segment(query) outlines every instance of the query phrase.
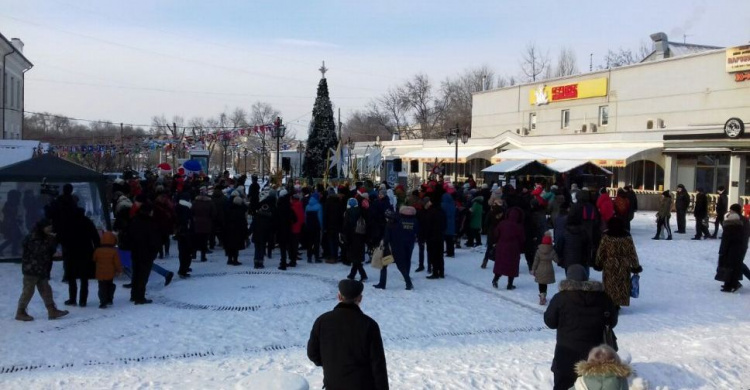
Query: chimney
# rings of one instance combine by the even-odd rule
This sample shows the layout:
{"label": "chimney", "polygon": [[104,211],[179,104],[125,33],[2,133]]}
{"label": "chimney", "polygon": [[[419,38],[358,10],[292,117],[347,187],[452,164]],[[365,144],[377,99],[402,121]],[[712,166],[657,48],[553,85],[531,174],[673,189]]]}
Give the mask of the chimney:
{"label": "chimney", "polygon": [[12,45],[14,46],[16,50],[22,54],[23,54],[24,43],[18,38],[12,38],[11,41]]}
{"label": "chimney", "polygon": [[654,45],[655,55],[655,60],[665,59],[670,57],[669,45],[668,38],[666,34],[662,32],[658,32],[650,35]]}

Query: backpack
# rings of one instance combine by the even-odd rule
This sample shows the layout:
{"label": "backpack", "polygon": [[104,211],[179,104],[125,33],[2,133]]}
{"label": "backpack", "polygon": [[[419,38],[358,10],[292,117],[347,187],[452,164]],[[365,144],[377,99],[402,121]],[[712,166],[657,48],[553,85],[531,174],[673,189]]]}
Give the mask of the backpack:
{"label": "backpack", "polygon": [[360,215],[356,222],[355,233],[361,235],[365,235],[366,233],[366,222],[364,218]]}

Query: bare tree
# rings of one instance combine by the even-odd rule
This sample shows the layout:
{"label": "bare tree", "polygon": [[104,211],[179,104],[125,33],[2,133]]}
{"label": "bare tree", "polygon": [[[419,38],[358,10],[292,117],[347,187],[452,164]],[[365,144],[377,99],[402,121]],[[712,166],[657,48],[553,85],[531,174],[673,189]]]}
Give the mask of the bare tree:
{"label": "bare tree", "polygon": [[529,81],[536,81],[539,76],[544,74],[550,63],[549,55],[541,52],[543,51],[537,47],[535,43],[532,42],[527,44],[526,48],[522,54],[522,59],[520,65],[523,73]]}
{"label": "bare tree", "polygon": [[441,91],[443,95],[442,100],[446,102],[444,118],[444,124],[451,126],[457,124],[461,127],[470,128],[471,124],[471,116],[473,93],[482,91],[494,88],[495,72],[486,65],[480,67],[466,70],[455,79],[448,79],[441,84]]}
{"label": "bare tree", "polygon": [[415,122],[419,125],[422,134],[422,138],[433,138],[437,136],[443,136],[437,133],[441,132],[443,115],[447,104],[446,100],[434,95],[431,82],[426,74],[418,74],[405,84],[401,90],[403,100],[410,109]]}
{"label": "bare tree", "polygon": [[617,51],[609,50],[607,54],[604,59],[606,65],[600,68],[608,69],[632,64],[638,62],[630,49],[619,48]]}
{"label": "bare tree", "polygon": [[643,41],[641,41],[636,55],[638,57],[636,58],[638,62],[642,61],[647,57],[653,52],[653,44],[650,46]]}
{"label": "bare tree", "polygon": [[577,58],[575,52],[570,48],[563,47],[560,51],[560,53],[557,60],[557,64],[554,75],[556,77],[561,77],[578,74],[580,73],[578,67],[577,62]]}

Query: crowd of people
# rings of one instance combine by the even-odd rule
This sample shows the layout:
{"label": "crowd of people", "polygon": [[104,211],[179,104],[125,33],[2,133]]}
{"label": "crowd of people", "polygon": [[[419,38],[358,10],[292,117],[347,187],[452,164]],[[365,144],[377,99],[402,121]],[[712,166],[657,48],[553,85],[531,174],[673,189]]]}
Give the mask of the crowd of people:
{"label": "crowd of people", "polygon": [[[89,279],[98,280],[100,309],[111,306],[115,291],[114,277],[124,272],[131,277],[130,300],[137,305],[152,303],[145,293],[151,271],[161,274],[169,285],[174,273],[154,264],[156,258],[169,257],[172,241],[176,241],[179,262],[178,277],[189,279],[194,261],[205,262],[212,251],[223,249],[227,266],[240,266],[240,253],[252,246],[253,268],[264,269],[278,248],[278,269],[284,271],[305,260],[309,263],[341,263],[351,268],[345,280],[360,284],[342,283],[339,305],[329,319],[316,322],[317,329],[329,322],[358,319],[361,283],[369,278],[364,266],[376,256],[391,256],[409,291],[415,288],[412,276],[412,254],[416,248],[416,273],[426,272],[428,280],[445,279],[445,257],[452,258],[461,246],[483,251],[481,269],[493,261],[491,285],[496,289],[504,276],[507,290],[515,290],[522,256],[538,290],[539,305],[547,305],[547,285],[555,283],[555,265],[565,269],[566,279],[559,283],[558,294],[551,298],[543,321],[558,334],[552,370],[555,374],[555,389],[569,389],[588,368],[575,367],[592,353],[599,359],[607,353],[603,348],[593,352],[602,342],[602,326],[616,327],[619,309],[630,305],[633,275],[643,272],[629,228],[639,204],[632,186],[619,189],[613,199],[604,187],[598,189],[533,182],[522,185],[477,184],[471,177],[461,185],[435,178],[408,192],[404,186],[369,181],[313,186],[259,182],[257,176],[232,178],[227,173],[210,181],[205,175],[126,177],[111,185],[111,209],[114,215],[113,232],[99,232],[84,213],[70,185],[64,185],[62,194],[45,208],[43,217],[23,242],[23,289],[15,319],[30,322],[27,306],[37,287],[52,320],[68,313],[56,308],[48,282],[56,245],[61,245],[65,280],[70,288],[66,305],[87,306]],[[750,224],[737,203],[729,207],[722,187],[715,211],[728,214],[718,217],[713,236],[708,232],[706,195],[699,190],[692,209],[696,220],[696,238],[716,238],[720,225],[723,230],[716,280],[725,282],[721,291],[737,291],[743,271],[750,277],[743,260],[748,247]],[[653,239],[672,239],[670,219],[673,208],[672,193],[664,190],[656,213],[657,231]],[[677,233],[685,233],[685,218],[691,201],[682,184],[676,190]],[[313,361],[326,367],[325,346],[308,353]],[[386,289],[388,264],[383,263],[375,289]],[[377,383],[388,385],[384,357],[381,370],[373,374]],[[602,282],[589,281],[590,267],[602,272]],[[379,335],[378,328],[363,318],[369,336]],[[313,329],[310,346],[322,343],[313,336],[322,331]]]}

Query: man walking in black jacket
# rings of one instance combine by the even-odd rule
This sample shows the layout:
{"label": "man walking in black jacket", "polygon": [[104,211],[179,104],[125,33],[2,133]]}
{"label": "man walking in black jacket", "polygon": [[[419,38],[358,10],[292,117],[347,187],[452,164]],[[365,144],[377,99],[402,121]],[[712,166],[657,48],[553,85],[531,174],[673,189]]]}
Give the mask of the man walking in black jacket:
{"label": "man walking in black jacket", "polygon": [[711,237],[708,227],[708,204],[707,197],[702,188],[698,188],[695,200],[694,211],[693,211],[696,222],[696,235],[691,239],[696,240],[700,240],[704,237],[707,238]]}
{"label": "man walking in black jacket", "polygon": [[722,226],[724,219],[725,215],[728,211],[728,197],[725,190],[725,186],[718,186],[718,192],[719,196],[716,205],[716,220],[714,226],[714,232],[712,238],[716,239],[717,237],[719,226]]}
{"label": "man walking in black jacket", "polygon": [[686,217],[687,211],[689,207],[690,201],[690,196],[687,192],[683,184],[678,184],[676,194],[675,208],[677,216],[677,229],[676,233],[682,234],[686,234]]}
{"label": "man walking in black jacket", "polygon": [[364,390],[385,390],[389,388],[385,356],[379,326],[373,319],[362,313],[359,305],[362,299],[363,284],[358,281],[345,279],[339,282],[338,304],[333,310],[322,315],[315,321],[309,339],[307,349],[308,358],[317,366],[322,366],[324,375],[324,389],[331,390],[359,389]]}

